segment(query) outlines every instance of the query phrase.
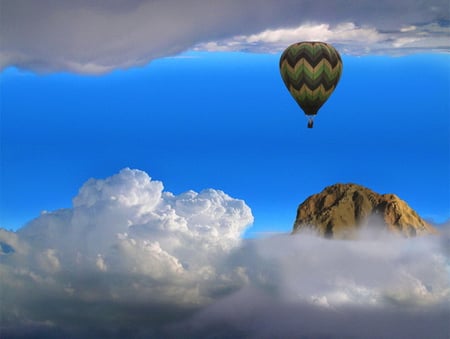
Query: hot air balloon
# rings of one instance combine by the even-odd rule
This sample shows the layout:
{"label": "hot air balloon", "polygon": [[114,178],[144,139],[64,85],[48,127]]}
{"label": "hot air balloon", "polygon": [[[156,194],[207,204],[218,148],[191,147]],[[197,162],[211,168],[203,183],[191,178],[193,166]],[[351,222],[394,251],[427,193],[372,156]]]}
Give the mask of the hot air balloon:
{"label": "hot air balloon", "polygon": [[313,128],[313,118],[321,107],[327,100],[334,90],[340,78],[343,67],[341,57],[335,48],[329,44],[322,42],[301,42],[290,45],[282,54],[279,63],[281,76],[287,88],[292,96],[308,117],[309,115],[308,128]]}

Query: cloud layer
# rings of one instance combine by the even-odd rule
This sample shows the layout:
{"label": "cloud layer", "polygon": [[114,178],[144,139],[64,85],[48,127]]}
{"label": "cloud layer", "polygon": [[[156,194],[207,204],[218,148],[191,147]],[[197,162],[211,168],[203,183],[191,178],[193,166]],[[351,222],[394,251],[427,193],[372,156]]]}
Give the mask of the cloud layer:
{"label": "cloud layer", "polygon": [[372,26],[363,26],[357,25],[353,22],[343,22],[336,25],[332,25],[325,23],[308,23],[292,28],[269,29],[257,34],[235,36],[227,39],[198,44],[195,49],[201,51],[244,51],[260,53],[277,53],[283,51],[286,47],[298,41],[314,41],[318,40],[332,43],[342,54],[357,55],[382,54],[397,55],[402,55],[417,52],[448,52],[450,46],[449,42],[450,29],[435,23],[418,26],[412,25],[406,26],[390,31],[383,31]]}
{"label": "cloud layer", "polygon": [[90,1],[31,1],[0,0],[0,67],[14,66],[37,71],[66,71],[91,74],[102,73],[117,69],[143,65],[156,58],[177,54],[188,49],[263,51],[278,52],[285,44],[300,40],[319,39],[337,43],[344,53],[363,54],[380,52],[394,54],[416,51],[449,51],[449,6],[446,0],[421,1],[417,0],[385,1],[358,1],[357,5],[346,0],[331,1],[323,0],[250,0],[212,1],[196,0],[180,1],[176,0]]}
{"label": "cloud layer", "polygon": [[330,241],[307,234],[297,236],[283,235],[262,239],[241,240],[241,233],[254,221],[250,209],[242,200],[232,198],[221,191],[209,189],[197,193],[190,190],[177,196],[163,190],[163,184],[139,170],[126,169],[105,180],[91,179],[83,185],[74,199],[72,208],[43,213],[16,233],[0,229],[0,272],[2,292],[0,296],[0,329],[5,337],[57,337],[80,338],[89,336],[108,337],[177,337],[181,334],[188,337],[233,337],[268,338],[277,336],[288,337],[447,338],[450,294],[449,231],[444,229],[439,236],[410,239],[394,238],[385,234],[362,233],[359,241]]}

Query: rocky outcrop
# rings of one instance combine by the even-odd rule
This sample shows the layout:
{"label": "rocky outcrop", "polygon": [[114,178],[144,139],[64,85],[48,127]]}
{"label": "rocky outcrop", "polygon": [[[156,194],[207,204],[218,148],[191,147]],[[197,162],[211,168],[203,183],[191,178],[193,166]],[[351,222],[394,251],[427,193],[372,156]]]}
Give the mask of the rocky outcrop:
{"label": "rocky outcrop", "polygon": [[336,184],[325,188],[321,193],[310,196],[298,207],[293,233],[306,229],[312,229],[322,236],[341,239],[352,238],[356,235],[357,231],[364,227],[385,229],[394,233],[409,237],[438,233],[435,229],[421,218],[409,205],[394,194],[379,194],[365,187],[355,184]]}

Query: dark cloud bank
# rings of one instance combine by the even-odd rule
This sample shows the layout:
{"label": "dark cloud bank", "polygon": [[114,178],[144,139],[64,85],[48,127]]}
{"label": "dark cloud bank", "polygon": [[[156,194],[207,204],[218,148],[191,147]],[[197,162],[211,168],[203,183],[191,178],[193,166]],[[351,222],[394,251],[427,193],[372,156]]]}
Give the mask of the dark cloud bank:
{"label": "dark cloud bank", "polygon": [[[421,1],[417,0],[381,1],[364,0],[355,2],[347,0],[240,0],[218,1],[190,0],[184,1],[172,0],[95,1],[45,0],[0,0],[0,67],[15,66],[36,71],[66,71],[89,74],[102,73],[116,69],[144,65],[156,58],[173,55],[194,48],[210,50],[212,46],[220,46],[219,50],[231,50],[277,52],[288,43],[300,40],[319,39],[335,43],[344,53],[357,54],[384,53],[390,54],[407,53],[421,51],[449,51],[450,46],[448,42],[450,11],[447,0]],[[294,34],[286,33],[281,37],[270,33],[278,29],[294,29]],[[314,25],[318,28],[311,36],[309,26]],[[270,39],[253,39],[261,33]]]}
{"label": "dark cloud bank", "polygon": [[244,202],[212,189],[175,195],[165,191],[161,182],[153,180],[144,172],[126,169],[110,178],[86,182],[74,199],[72,208],[44,213],[16,233],[0,229],[1,260],[0,331],[2,338],[327,338],[449,338],[450,311],[450,234],[448,226],[441,228],[441,235],[411,239],[403,239],[380,233],[362,232],[359,241],[325,240],[310,234],[273,236],[269,238],[241,240],[241,233],[253,222],[251,212]]}

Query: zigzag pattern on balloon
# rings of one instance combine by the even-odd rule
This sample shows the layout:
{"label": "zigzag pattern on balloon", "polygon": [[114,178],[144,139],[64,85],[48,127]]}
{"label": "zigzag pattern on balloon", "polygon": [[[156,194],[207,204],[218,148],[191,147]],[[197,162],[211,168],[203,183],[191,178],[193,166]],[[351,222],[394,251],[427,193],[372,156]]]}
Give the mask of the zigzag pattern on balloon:
{"label": "zigzag pattern on balloon", "polygon": [[340,76],[341,68],[339,64],[333,67],[327,59],[322,59],[314,66],[309,63],[304,59],[300,59],[294,67],[287,63],[281,67],[283,67],[284,76],[289,78],[289,85],[298,90],[306,84],[310,89],[314,89],[322,85],[328,90],[335,87]]}
{"label": "zigzag pattern on balloon", "polygon": [[336,50],[330,45],[326,43],[322,42],[302,42],[291,45],[287,48],[282,57],[280,61],[286,60],[291,66],[295,66],[296,63],[301,59],[306,59],[313,67],[324,58],[328,60],[332,66],[332,67],[336,67],[341,61],[340,57]]}
{"label": "zigzag pattern on balloon", "polygon": [[334,90],[340,78],[342,70],[342,61],[337,51],[331,45],[320,42],[301,42],[290,46],[285,50],[280,59],[280,71],[284,82],[289,91],[294,98],[307,115],[314,115],[325,102]]}

